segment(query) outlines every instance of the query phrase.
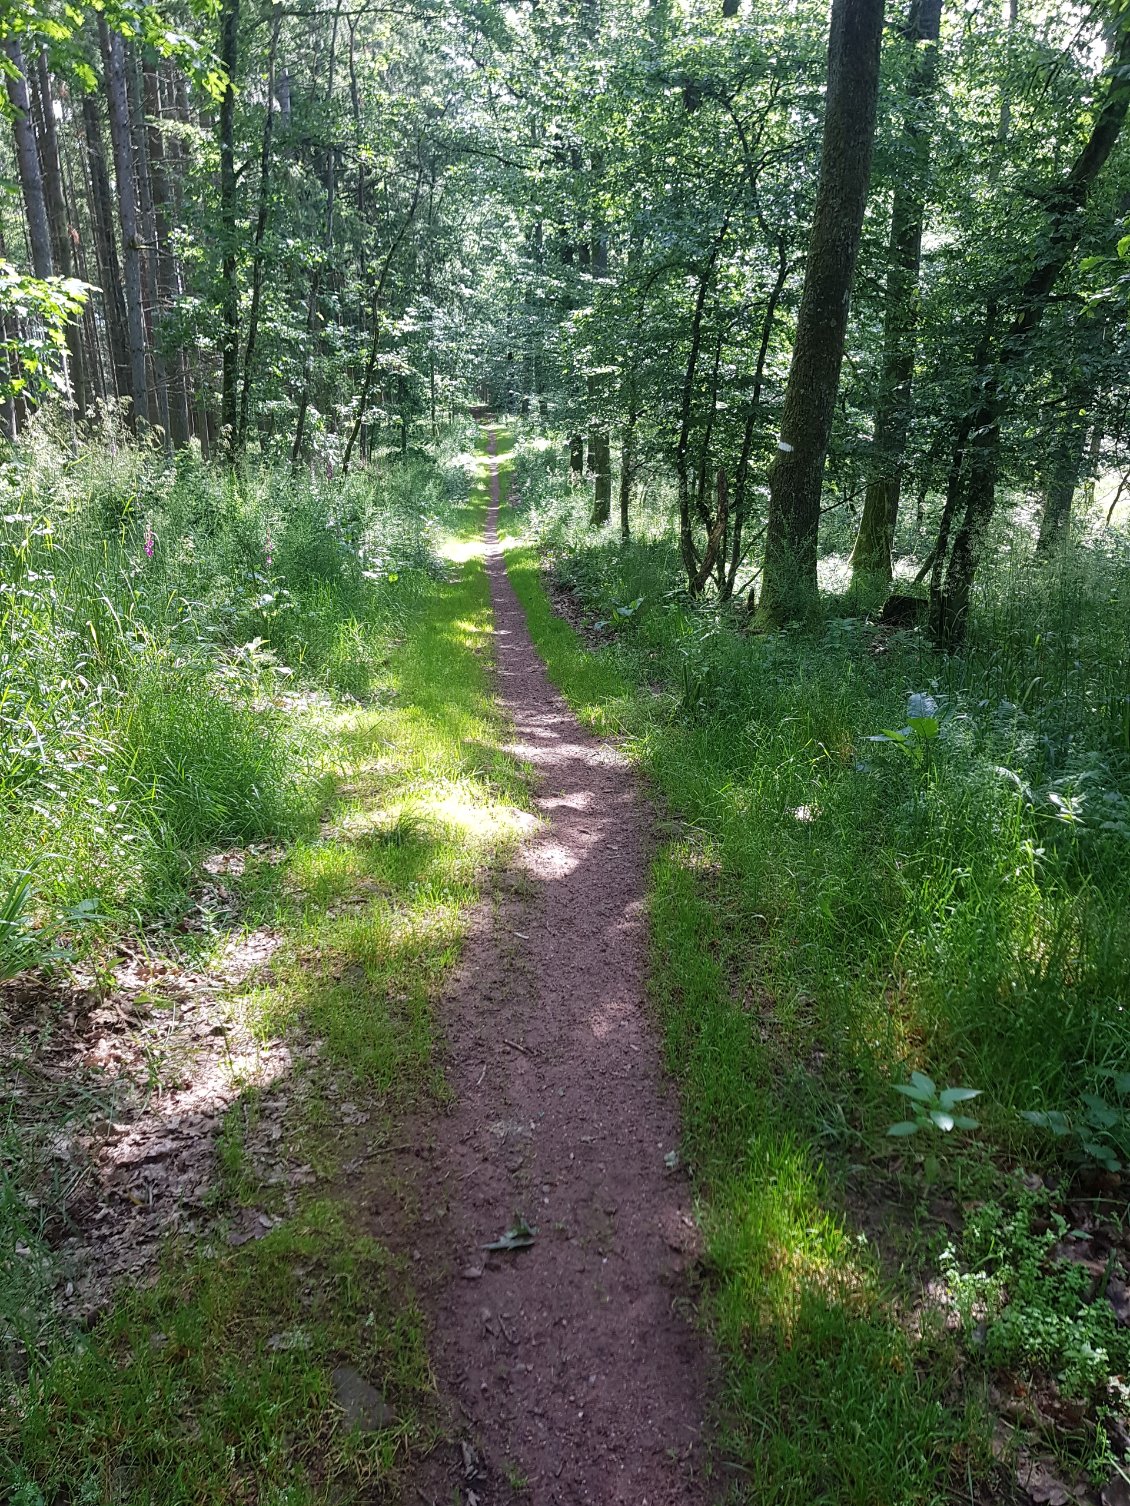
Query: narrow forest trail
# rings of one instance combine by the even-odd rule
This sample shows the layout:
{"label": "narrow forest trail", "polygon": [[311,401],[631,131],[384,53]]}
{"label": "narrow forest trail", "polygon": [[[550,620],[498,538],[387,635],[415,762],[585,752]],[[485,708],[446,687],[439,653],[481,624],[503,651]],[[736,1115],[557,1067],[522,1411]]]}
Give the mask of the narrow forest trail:
{"label": "narrow forest trail", "polygon": [[[701,1341],[679,1302],[694,1244],[686,1179],[664,1162],[678,1142],[677,1114],[644,1008],[646,822],[635,780],[618,752],[586,735],[547,678],[507,575],[498,537],[499,461],[493,457],[486,549],[494,615],[498,693],[513,727],[512,753],[534,769],[536,805],[544,823],[501,878],[441,1009],[455,1106],[438,1127],[432,1169],[419,1193],[441,1212],[454,1266],[425,1298],[433,1324],[433,1360],[455,1435],[430,1458],[413,1487],[419,1500],[493,1502],[513,1498],[536,1502],[679,1506],[704,1499],[697,1483],[706,1364]],[[517,1215],[537,1229],[531,1247],[504,1254],[483,1249],[513,1225]],[[489,430],[489,453],[497,457],[497,431]]]}

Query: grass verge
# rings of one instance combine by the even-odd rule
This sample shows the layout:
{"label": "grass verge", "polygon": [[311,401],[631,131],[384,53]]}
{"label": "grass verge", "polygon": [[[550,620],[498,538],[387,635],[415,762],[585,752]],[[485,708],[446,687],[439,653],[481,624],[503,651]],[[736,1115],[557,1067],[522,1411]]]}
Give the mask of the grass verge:
{"label": "grass verge", "polygon": [[[509,850],[526,822],[523,774],[500,749],[500,721],[489,683],[491,617],[489,587],[479,548],[488,490],[480,464],[468,501],[451,515],[440,561],[381,645],[367,637],[368,704],[318,709],[337,791],[319,832],[269,852],[249,850],[238,888],[244,926],[272,936],[274,956],[225,1008],[253,1033],[291,1043],[289,1070],[268,1087],[249,1083],[229,1107],[216,1147],[218,1169],[208,1238],[172,1240],[151,1287],[125,1294],[83,1334],[58,1335],[31,1358],[27,1376],[10,1375],[0,1422],[0,1494],[22,1506],[276,1503],[297,1506],[367,1500],[391,1485],[410,1448],[428,1440],[431,1380],[408,1266],[379,1236],[410,1227],[412,1192],[381,1157],[404,1113],[432,1105],[444,1091],[431,1010],[436,991],[454,962],[485,872]],[[344,1385],[366,1415],[350,1427]]]}
{"label": "grass verge", "polygon": [[[790,726],[723,726],[700,711],[702,694],[680,682],[676,655],[594,648],[554,611],[537,543],[514,536],[507,541],[507,568],[551,677],[585,720],[599,732],[619,735],[676,820],[663,820],[650,883],[652,993],[671,1071],[681,1093],[685,1154],[695,1177],[707,1247],[703,1313],[723,1362],[723,1387],[716,1401],[715,1461],[720,1489],[741,1500],[869,1506],[947,1501],[991,1470],[987,1419],[943,1311],[924,1301],[900,1263],[913,1258],[915,1198],[905,1207],[856,1110],[889,1093],[889,1062],[899,1054],[876,1010],[865,1016],[852,995],[851,884],[867,862],[867,822],[812,831],[813,781],[847,759],[850,691],[835,692],[830,671],[807,725],[793,704]],[[884,1037],[879,1055],[861,1049],[877,1030]],[[902,1241],[883,1230],[890,1219],[906,1225]],[[512,511],[503,520],[515,534],[525,521]],[[832,841],[845,847],[824,870]],[[783,654],[773,680],[788,673]]]}

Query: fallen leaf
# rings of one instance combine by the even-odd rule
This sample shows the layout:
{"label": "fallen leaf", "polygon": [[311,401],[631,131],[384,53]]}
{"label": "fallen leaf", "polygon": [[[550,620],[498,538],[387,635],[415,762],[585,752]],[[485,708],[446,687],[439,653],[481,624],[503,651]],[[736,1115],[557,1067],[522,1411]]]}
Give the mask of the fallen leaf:
{"label": "fallen leaf", "polygon": [[489,1251],[509,1251],[527,1248],[533,1244],[537,1229],[530,1226],[522,1216],[516,1214],[514,1224],[509,1228],[496,1240],[485,1244],[482,1248]]}

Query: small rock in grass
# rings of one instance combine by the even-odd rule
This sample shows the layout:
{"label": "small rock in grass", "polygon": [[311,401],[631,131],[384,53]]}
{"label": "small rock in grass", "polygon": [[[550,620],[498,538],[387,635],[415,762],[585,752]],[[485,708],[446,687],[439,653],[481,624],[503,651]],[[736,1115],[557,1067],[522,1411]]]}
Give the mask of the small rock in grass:
{"label": "small rock in grass", "polygon": [[373,1432],[392,1426],[396,1416],[378,1391],[350,1365],[339,1365],[331,1372],[335,1398],[343,1412],[347,1428]]}

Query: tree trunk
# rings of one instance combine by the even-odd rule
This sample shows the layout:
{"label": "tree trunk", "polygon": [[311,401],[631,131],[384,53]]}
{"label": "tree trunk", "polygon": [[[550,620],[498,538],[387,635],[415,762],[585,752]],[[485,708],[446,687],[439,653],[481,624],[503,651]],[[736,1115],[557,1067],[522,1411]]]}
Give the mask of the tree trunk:
{"label": "tree trunk", "polygon": [[[159,314],[164,317],[174,307],[180,292],[176,260],[172,247],[172,198],[162,124],[163,118],[158,73],[151,63],[143,67],[143,86],[146,122],[147,151],[156,240],[156,270]],[[177,347],[169,360],[168,387],[169,426],[173,445],[178,448],[187,443],[191,429],[184,351]]]}
{"label": "tree trunk", "polygon": [[123,287],[129,348],[129,390],[133,405],[132,422],[135,427],[150,423],[150,414],[142,285],[141,252],[134,167],[126,84],[124,44],[119,34],[110,32],[103,17],[99,13],[98,28],[106,69],[106,82],[122,244]]}
{"label": "tree trunk", "polygon": [[159,342],[160,299],[158,281],[159,245],[145,115],[138,60],[130,49],[126,54],[127,80],[139,215],[143,246],[142,267],[147,340],[152,364],[154,398],[166,452],[172,454],[172,441],[169,394],[165,358]]}
{"label": "tree trunk", "polygon": [[235,85],[238,57],[239,0],[223,0],[221,12],[221,61],[226,77],[219,114],[220,197],[222,257],[220,310],[222,327],[221,421],[224,445],[231,452],[237,442],[237,390],[239,347],[239,299],[237,279],[237,217],[234,136]]}
{"label": "tree trunk", "polygon": [[[1074,495],[1083,466],[1087,448],[1088,416],[1079,400],[1080,394],[1069,394],[1067,407],[1045,477],[1045,497],[1037,544],[1037,554],[1045,558],[1057,553],[1067,534]],[[1083,395],[1083,403],[1089,404],[1090,393]]]}
{"label": "tree trunk", "polygon": [[274,111],[275,66],[281,19],[281,8],[275,6],[269,50],[266,111],[261,148],[258,210],[252,256],[252,290],[248,316],[243,378],[240,401],[238,445],[241,452],[246,445],[253,366],[260,314],[265,256],[265,239],[270,211],[270,184]]}
{"label": "tree trunk", "polygon": [[32,115],[25,62],[18,36],[7,35],[1,43],[9,65],[6,75],[6,86],[12,113],[12,125],[18,174],[24,205],[33,272],[37,278],[48,278],[54,274],[51,238],[42,174]]}
{"label": "tree trunk", "polygon": [[1024,353],[1044,314],[1051,292],[1083,233],[1086,206],[1094,183],[1118,141],[1130,103],[1130,22],[1122,20],[1105,99],[1087,142],[1067,175],[1044,197],[1048,207],[1047,235],[1038,244],[1036,265],[1022,288],[1011,324],[979,369],[976,398],[968,428],[972,438],[964,474],[959,476],[953,516],[962,515],[942,575],[943,551],[939,549],[931,595],[930,628],[941,646],[953,651],[964,641],[972,586],[983,554],[988,527],[995,509],[1002,420],[1006,411],[1007,378]]}
{"label": "tree trunk", "polygon": [[129,363],[124,302],[113,222],[112,203],[105,157],[100,116],[96,96],[88,94],[81,100],[86,150],[84,159],[87,172],[87,193],[102,296],[102,311],[113,379],[112,390],[119,399],[129,395]]}
{"label": "tree trunk", "polygon": [[828,76],[821,170],[777,455],[769,476],[770,491],[761,611],[767,621],[776,623],[809,612],[817,597],[817,547],[822,480],[842,362],[848,310],[868,188],[876,118],[879,52],[884,0],[832,0]]}
{"label": "tree trunk", "polygon": [[[40,156],[55,271],[61,276],[69,278],[75,275],[74,249],[64,187],[61,157],[45,49],[40,49],[35,76],[35,90],[38,108]],[[81,320],[69,321],[65,333],[68,355],[68,372],[75,413],[80,418],[85,416],[87,405],[87,382]]]}
{"label": "tree trunk", "polygon": [[888,594],[892,573],[891,549],[897,520],[911,411],[911,393],[917,340],[919,272],[932,132],[925,114],[934,92],[942,0],[913,0],[904,35],[914,51],[902,132],[903,150],[894,194],[889,240],[882,365],[873,434],[871,468],[863,510],[852,556],[852,594],[868,604],[878,604]]}
{"label": "tree trunk", "polygon": [[357,415],[343,456],[342,475],[347,473],[352,453],[364,420],[379,348],[381,302],[386,281],[395,255],[414,220],[421,196],[423,181],[423,168],[418,173],[411,202],[402,222],[387,251],[372,299],[372,337],[360,395]]}

